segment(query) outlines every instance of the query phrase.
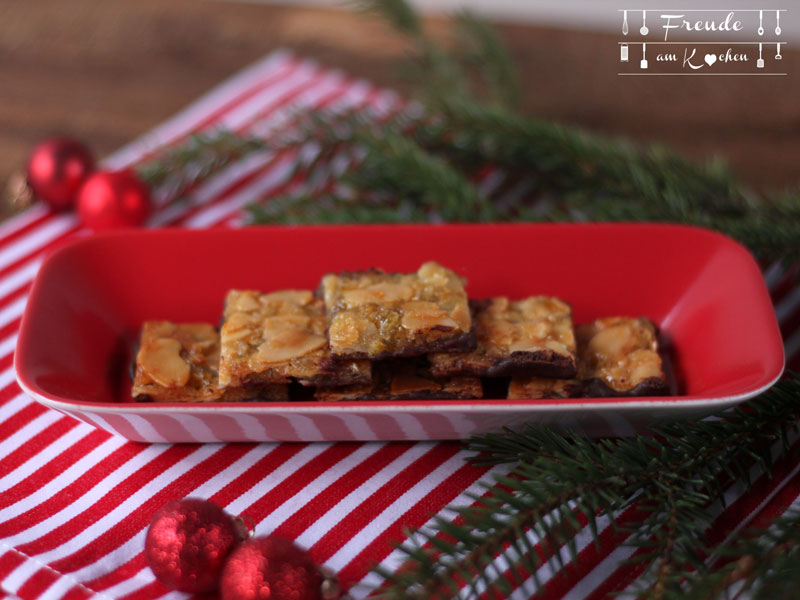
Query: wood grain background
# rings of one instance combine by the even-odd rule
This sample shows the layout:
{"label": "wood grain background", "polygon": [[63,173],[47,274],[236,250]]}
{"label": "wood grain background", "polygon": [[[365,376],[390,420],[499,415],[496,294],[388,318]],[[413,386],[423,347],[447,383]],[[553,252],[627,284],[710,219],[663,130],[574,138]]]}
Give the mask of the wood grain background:
{"label": "wood grain background", "polygon": [[[101,157],[160,122],[229,75],[277,47],[287,47],[329,65],[403,91],[409,91],[398,81],[396,64],[407,49],[402,41],[378,21],[341,11],[191,0],[102,1],[98,0],[3,0],[0,4],[0,183],[22,166],[33,143],[61,131],[87,141]],[[591,130],[671,145],[700,160],[719,155],[731,162],[741,178],[759,189],[776,189],[800,183],[800,52],[788,48],[783,51],[786,77],[618,77],[618,49],[615,36],[517,25],[499,26],[524,77],[525,107],[529,113],[587,127]],[[430,19],[427,25],[439,36],[447,29],[444,20]]]}

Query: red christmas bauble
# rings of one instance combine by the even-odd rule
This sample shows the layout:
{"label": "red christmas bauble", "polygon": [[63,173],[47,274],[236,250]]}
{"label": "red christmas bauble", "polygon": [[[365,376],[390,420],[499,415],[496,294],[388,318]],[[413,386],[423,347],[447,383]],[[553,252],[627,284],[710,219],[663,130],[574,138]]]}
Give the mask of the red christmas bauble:
{"label": "red christmas bauble", "polygon": [[222,600],[323,600],[323,576],[306,551],[302,549],[289,540],[278,536],[270,536],[263,538],[256,538],[244,542],[233,551],[224,568],[220,588]]}
{"label": "red christmas bauble", "polygon": [[167,504],[155,516],[147,532],[145,542],[145,557],[156,578],[168,587],[190,593],[209,593],[217,589],[222,570],[231,551],[244,537],[235,520],[214,503],[206,500],[188,498]]}
{"label": "red christmas bauble", "polygon": [[36,146],[29,158],[27,166],[27,181],[35,196],[43,200],[54,210],[66,210],[73,206],[82,183],[94,169],[94,159],[86,146],[77,141],[64,137],[57,137],[47,140]]}
{"label": "red christmas bauble", "polygon": [[78,194],[77,206],[80,219],[84,225],[96,231],[117,229],[125,227],[135,227],[144,223],[150,213],[150,191],[132,170],[115,171],[97,171],[85,181]]}

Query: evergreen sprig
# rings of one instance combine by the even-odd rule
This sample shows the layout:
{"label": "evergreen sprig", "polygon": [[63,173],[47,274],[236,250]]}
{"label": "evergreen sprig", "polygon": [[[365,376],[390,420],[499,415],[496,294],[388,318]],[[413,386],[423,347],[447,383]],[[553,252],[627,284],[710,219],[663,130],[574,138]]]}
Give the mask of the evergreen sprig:
{"label": "evergreen sprig", "polygon": [[[671,599],[741,580],[767,587],[779,583],[768,567],[753,566],[777,546],[793,549],[800,541],[800,515],[791,515],[777,524],[778,532],[763,540],[743,543],[736,552],[727,551],[730,562],[716,570],[706,559],[719,551],[704,536],[714,517],[713,506],[725,500],[721,481],[745,481],[749,486],[752,466],[768,474],[773,461],[789,449],[789,434],[796,433],[800,407],[800,379],[794,374],[756,399],[713,420],[691,420],[655,427],[647,434],[631,438],[593,440],[577,432],[538,427],[474,437],[467,446],[477,454],[472,460],[482,464],[511,463],[510,474],[496,477],[489,494],[478,497],[479,505],[454,508],[460,518],[452,521],[437,517],[432,531],[421,534],[416,543],[403,546],[409,562],[395,572],[380,572],[391,584],[381,591],[386,598],[407,598],[405,590],[412,589],[418,598],[455,597],[465,584],[471,598],[506,594],[524,575],[533,577],[545,561],[552,561],[557,569],[578,559],[573,539],[585,521],[597,540],[600,518],[630,535],[626,543],[640,548],[635,560],[654,565],[654,578],[640,597]],[[618,516],[631,507],[638,511],[639,519],[622,519]],[[794,553],[787,567],[800,568],[800,553]],[[736,561],[751,565],[749,572],[736,572]],[[508,565],[498,573],[496,564]]]}
{"label": "evergreen sprig", "polygon": [[225,167],[255,152],[267,150],[271,144],[262,138],[251,136],[242,136],[226,130],[219,130],[214,132],[193,134],[185,143],[158,154],[155,158],[140,165],[137,170],[139,177],[151,188],[156,189],[161,188],[166,196],[173,199],[179,199],[189,190]]}
{"label": "evergreen sprig", "polygon": [[721,596],[724,591],[733,589],[745,593],[754,600],[794,599],[800,586],[800,512],[795,508],[776,520],[765,530],[746,530],[728,547],[720,548],[717,568],[711,569],[701,575],[690,574],[691,585],[686,595],[688,600],[702,600]]}
{"label": "evergreen sprig", "polygon": [[[297,179],[307,176],[293,198],[270,199],[270,206],[250,209],[253,223],[357,223],[448,221],[646,221],[682,223],[716,229],[744,243],[757,257],[766,260],[782,259],[788,264],[800,258],[800,190],[760,198],[740,183],[721,160],[699,165],[662,146],[637,146],[627,141],[590,134],[580,129],[524,115],[510,109],[519,93],[511,59],[488,24],[466,12],[456,20],[457,40],[452,49],[442,48],[426,35],[422,22],[405,0],[361,0],[358,7],[380,15],[395,29],[413,40],[425,106],[413,121],[405,114],[386,120],[365,114],[318,112],[289,123],[292,129],[275,132],[267,140],[224,132],[199,136],[144,165],[139,172],[152,187],[167,186],[166,195],[179,196],[226,166],[253,152],[308,146],[312,141],[316,150],[310,163],[298,163]],[[475,184],[479,173],[489,166],[499,171],[507,184],[488,196]],[[502,194],[515,185],[524,191],[510,200]],[[345,172],[336,171],[333,163],[344,159],[352,168]],[[344,184],[349,193],[343,197],[330,190]]]}
{"label": "evergreen sprig", "polygon": [[[351,115],[319,114],[298,139],[313,139],[322,149],[311,164],[319,172],[330,170],[330,162],[342,154],[352,157],[352,169],[337,177],[360,198],[380,195],[380,201],[367,203],[376,210],[359,212],[361,223],[395,222],[390,209],[404,204],[409,221],[511,221],[544,220],[646,221],[683,223],[717,229],[742,242],[761,259],[795,261],[800,255],[800,194],[787,192],[774,198],[758,199],[738,182],[720,161],[698,166],[663,147],[640,148],[622,140],[608,140],[576,129],[509,113],[501,109],[460,101],[438,115],[412,124],[401,118],[379,123]],[[499,193],[487,198],[475,183],[475,176],[489,164],[497,168],[508,181],[528,184],[529,193],[508,204]],[[306,202],[306,214],[294,209],[291,216],[272,210],[255,209],[252,214],[256,223],[285,223],[340,222],[343,215],[319,212]],[[291,201],[282,201],[276,206],[292,206]]]}

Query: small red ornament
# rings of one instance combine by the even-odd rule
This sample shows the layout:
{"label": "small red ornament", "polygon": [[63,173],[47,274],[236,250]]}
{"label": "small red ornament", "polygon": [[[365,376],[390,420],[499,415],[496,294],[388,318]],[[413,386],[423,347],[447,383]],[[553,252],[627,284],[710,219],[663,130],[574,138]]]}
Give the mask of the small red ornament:
{"label": "small red ornament", "polygon": [[233,551],[224,568],[220,588],[222,600],[323,600],[329,596],[323,593],[324,577],[311,559],[308,553],[287,539],[274,535],[269,537],[252,539],[244,542]]}
{"label": "small red ornament", "polygon": [[27,181],[35,196],[43,200],[54,210],[66,210],[73,206],[82,183],[94,169],[94,159],[86,146],[75,140],[65,137],[55,137],[42,142],[34,148],[27,165]]}
{"label": "small red ornament", "polygon": [[148,530],[145,541],[145,557],[156,578],[168,587],[190,593],[209,593],[217,589],[222,570],[231,551],[245,537],[241,526],[217,505],[207,500],[189,498],[167,504],[155,516]]}
{"label": "small red ornament", "polygon": [[79,190],[77,203],[79,216],[84,225],[97,231],[140,226],[147,218],[150,211],[150,191],[132,170],[115,171],[98,171],[91,175]]}

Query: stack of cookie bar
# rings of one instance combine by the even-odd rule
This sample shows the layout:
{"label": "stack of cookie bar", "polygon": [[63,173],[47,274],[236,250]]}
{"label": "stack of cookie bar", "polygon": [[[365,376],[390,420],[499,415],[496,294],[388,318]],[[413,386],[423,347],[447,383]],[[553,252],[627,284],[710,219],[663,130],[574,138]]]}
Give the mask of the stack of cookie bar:
{"label": "stack of cookie bar", "polygon": [[285,290],[268,293],[249,290],[232,290],[227,294],[220,332],[210,324],[177,324],[160,320],[144,323],[135,360],[133,395],[139,401],[173,402],[246,401],[284,401],[312,397],[320,401],[484,398],[484,390],[491,390],[490,396],[514,399],[666,394],[667,388],[654,325],[644,318],[612,317],[573,327],[570,305],[554,297],[536,296],[513,302],[502,296],[484,300],[468,300],[462,277],[435,262],[424,263],[415,273],[390,273],[374,270],[324,275],[318,290]]}

